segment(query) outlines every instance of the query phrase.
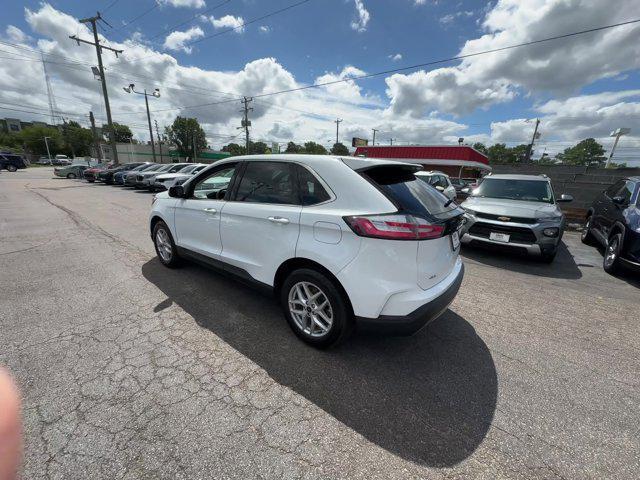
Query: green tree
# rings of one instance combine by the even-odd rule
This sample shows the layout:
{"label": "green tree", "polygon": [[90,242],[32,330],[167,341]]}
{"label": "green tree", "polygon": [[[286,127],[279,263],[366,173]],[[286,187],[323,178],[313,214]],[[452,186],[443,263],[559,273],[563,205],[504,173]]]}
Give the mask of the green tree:
{"label": "green tree", "polygon": [[251,142],[250,140],[249,145],[249,153],[252,154],[265,154],[270,152],[270,151],[266,143],[262,142]]}
{"label": "green tree", "polygon": [[229,152],[232,156],[236,156],[245,155],[245,147],[240,145],[236,143],[231,143],[221,148],[223,152]]}
{"label": "green tree", "polygon": [[7,133],[0,131],[0,151],[7,151],[18,152],[18,153],[22,152],[22,141],[19,135],[20,134],[8,132]]}
{"label": "green tree", "polygon": [[[121,143],[129,143],[133,136],[133,135],[130,129],[127,125],[120,124],[116,122],[113,122],[115,137],[116,142]],[[109,140],[109,134],[108,136],[109,128],[105,123],[102,127],[102,131],[104,136],[107,141]]]}
{"label": "green tree", "polygon": [[62,126],[62,136],[65,148],[73,157],[90,155],[90,147],[93,141],[92,130],[81,127],[79,123],[74,121],[69,121]]}
{"label": "green tree", "polygon": [[207,146],[205,133],[196,118],[179,117],[178,115],[171,126],[165,128],[165,132],[168,138],[169,142],[177,148],[180,155],[184,157],[194,157],[193,145],[195,142],[196,156],[198,152],[204,150]]}
{"label": "green tree", "polygon": [[301,146],[291,141],[292,142],[288,142],[287,147],[284,153],[304,153],[304,148]]}
{"label": "green tree", "polygon": [[348,156],[349,155],[349,151],[347,147],[343,144],[339,142],[334,144],[330,152],[334,155]]}
{"label": "green tree", "polygon": [[304,144],[304,153],[311,154],[322,155],[326,155],[327,151],[325,147],[315,142],[309,141]]}
{"label": "green tree", "polygon": [[480,142],[475,142],[477,143],[474,143],[472,148],[473,148],[479,152],[484,154],[485,155],[489,154],[488,153],[488,151],[486,145]]}
{"label": "green tree", "polygon": [[19,136],[27,151],[36,155],[47,155],[47,150],[44,137],[50,137],[47,139],[51,155],[54,155],[60,152],[63,148],[64,143],[60,131],[56,128],[35,125],[24,129],[20,132]]}
{"label": "green tree", "polygon": [[491,146],[487,149],[487,154],[489,158],[489,162],[492,164],[502,164],[515,163],[516,158],[512,150],[503,143],[498,143]]}
{"label": "green tree", "polygon": [[511,148],[511,152],[512,152],[514,158],[514,162],[522,162],[526,161],[528,147],[529,146],[525,144],[521,144]]}
{"label": "green tree", "polygon": [[588,138],[581,141],[575,146],[565,149],[563,153],[558,154],[557,158],[562,161],[562,163],[570,165],[590,165],[595,164],[600,165],[604,163],[606,159],[604,155],[605,151],[601,144],[600,144],[592,138]]}

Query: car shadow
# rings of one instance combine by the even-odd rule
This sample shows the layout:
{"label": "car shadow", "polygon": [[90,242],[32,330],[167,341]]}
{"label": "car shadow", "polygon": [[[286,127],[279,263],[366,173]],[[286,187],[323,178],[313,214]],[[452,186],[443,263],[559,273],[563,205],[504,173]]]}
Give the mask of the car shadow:
{"label": "car shadow", "polygon": [[572,279],[578,279],[582,277],[582,273],[565,243],[561,240],[555,260],[550,264],[543,263],[536,257],[510,249],[509,247],[489,246],[463,245],[461,252],[463,258],[487,265],[517,272],[553,278]]}
{"label": "car shadow", "polygon": [[471,455],[484,439],[493,419],[497,398],[497,373],[488,347],[464,318],[449,310],[439,319],[412,337],[390,337],[356,334],[339,347],[323,351],[307,346],[292,333],[274,299],[228,277],[195,264],[187,264],[179,270],[166,269],[156,258],[141,267],[144,277],[159,288],[167,297],[191,315],[200,326],[211,331],[262,368],[277,382],[290,388],[375,444],[405,459],[429,466],[446,467],[454,465]]}

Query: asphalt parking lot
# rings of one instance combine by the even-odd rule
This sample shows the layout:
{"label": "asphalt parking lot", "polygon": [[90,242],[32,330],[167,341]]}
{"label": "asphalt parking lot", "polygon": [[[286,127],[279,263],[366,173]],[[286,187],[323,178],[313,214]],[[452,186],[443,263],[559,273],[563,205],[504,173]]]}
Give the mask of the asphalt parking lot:
{"label": "asphalt parking lot", "polygon": [[243,285],[194,264],[170,271],[158,263],[148,233],[147,216],[152,197],[149,193],[52,177],[50,167],[0,173],[0,363],[10,368],[22,390],[25,433],[24,478],[172,478],[576,478],[636,478],[640,469],[640,321],[640,276],[611,277],[601,270],[602,253],[581,244],[577,233],[567,233],[557,260],[552,266],[480,250],[463,250],[467,277],[449,312],[418,334],[407,339],[357,335],[338,348],[322,352],[306,346],[291,333],[274,301]]}

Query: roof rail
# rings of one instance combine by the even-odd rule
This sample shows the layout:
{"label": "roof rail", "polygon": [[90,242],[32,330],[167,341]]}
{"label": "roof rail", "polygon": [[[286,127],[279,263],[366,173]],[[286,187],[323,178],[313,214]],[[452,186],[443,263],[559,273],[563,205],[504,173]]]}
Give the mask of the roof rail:
{"label": "roof rail", "polygon": [[550,178],[545,174],[543,173],[538,175],[544,178]]}

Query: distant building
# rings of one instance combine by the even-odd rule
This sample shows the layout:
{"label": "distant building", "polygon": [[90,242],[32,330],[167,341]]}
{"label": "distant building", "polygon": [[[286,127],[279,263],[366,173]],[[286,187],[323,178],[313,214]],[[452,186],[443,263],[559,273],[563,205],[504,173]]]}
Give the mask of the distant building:
{"label": "distant building", "polygon": [[370,158],[389,159],[419,164],[428,170],[436,170],[441,171],[452,177],[467,178],[477,178],[493,170],[489,164],[488,157],[469,146],[448,145],[444,146],[424,146],[420,145],[408,146],[369,146],[357,147],[354,155]]}
{"label": "distant building", "polygon": [[0,118],[0,131],[7,133],[17,133],[25,128],[33,126],[40,126],[53,128],[57,128],[57,126],[48,124],[46,122],[36,121],[26,122],[19,119],[13,118]]}

